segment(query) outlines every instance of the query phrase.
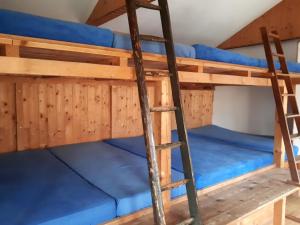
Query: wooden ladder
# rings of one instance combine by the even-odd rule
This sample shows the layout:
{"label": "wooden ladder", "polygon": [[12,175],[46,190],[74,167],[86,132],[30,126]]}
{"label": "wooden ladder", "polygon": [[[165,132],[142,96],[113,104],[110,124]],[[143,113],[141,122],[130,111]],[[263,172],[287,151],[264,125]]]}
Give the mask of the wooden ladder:
{"label": "wooden ladder", "polygon": [[[137,81],[140,103],[146,148],[149,174],[149,178],[151,189],[154,216],[155,224],[160,225],[165,225],[166,221],[164,211],[162,196],[162,192],[171,190],[182,185],[186,185],[190,214],[190,218],[178,224],[185,225],[191,224],[196,225],[201,225],[201,222],[193,173],[190,152],[184,120],[177,67],[172,34],[169,10],[167,0],[158,0],[158,5],[152,4],[145,1],[131,0],[126,0],[126,5],[131,36]],[[157,41],[165,44],[167,56],[168,70],[164,75],[170,78],[174,106],[170,107],[158,107],[150,108],[148,99],[145,76],[154,76],[158,71],[152,71],[145,72],[142,52],[141,47],[141,40],[152,41]],[[184,171],[184,179],[180,181],[161,186],[156,151],[163,151],[167,149],[173,148],[180,147]],[[179,141],[175,143],[164,144],[156,146],[154,138],[151,112],[170,112],[175,111]],[[147,35],[140,35],[137,20],[136,8],[144,8],[159,11],[161,19],[164,38]]]}
{"label": "wooden ladder", "polygon": [[[292,183],[299,186],[300,182],[298,173],[297,166],[300,162],[300,157],[295,157],[293,149],[293,140],[300,137],[300,116],[295,93],[290,75],[288,69],[283,49],[281,43],[279,35],[276,31],[268,32],[266,27],[261,27],[261,33],[262,37],[267,61],[269,70],[271,77],[272,87],[276,105],[278,117],[279,122],[284,143],[288,160],[289,167],[292,180]],[[290,131],[288,120],[294,120],[297,128],[298,134],[291,134]],[[290,114],[285,114],[283,103],[283,97],[287,97],[291,112]],[[286,87],[287,93],[281,93],[280,89],[279,80],[283,80]],[[279,73],[277,72],[273,57],[278,57],[280,64],[280,69]],[[272,52],[271,41],[272,39],[276,48],[276,53]]]}

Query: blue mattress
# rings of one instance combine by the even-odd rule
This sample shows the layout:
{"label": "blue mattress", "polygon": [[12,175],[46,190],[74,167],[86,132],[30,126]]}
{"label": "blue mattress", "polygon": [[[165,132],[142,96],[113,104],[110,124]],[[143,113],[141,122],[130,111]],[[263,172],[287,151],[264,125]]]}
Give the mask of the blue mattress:
{"label": "blue mattress", "polygon": [[115,200],[103,192],[91,185],[81,178],[57,159],[49,151],[43,150],[41,151],[34,151],[4,154],[0,156],[0,220],[1,225],[85,225],[95,225],[113,219],[116,215],[116,205]]}
{"label": "blue mattress", "polygon": [[[117,204],[117,216],[123,216],[144,208],[151,206],[151,196],[148,179],[147,164],[146,159],[142,158],[123,150],[102,142],[96,142],[92,143],[87,143],[58,147],[51,150],[51,152],[89,182],[105,192],[116,200]],[[176,197],[185,193],[185,187],[181,187],[173,190],[172,196]],[[172,171],[174,181],[183,179],[183,174],[176,171]]]}
{"label": "blue mattress", "polygon": [[[154,42],[150,41],[142,41],[142,46],[141,46],[143,51],[146,52],[165,55],[166,53],[165,47],[163,43]],[[128,50],[132,50],[132,46],[130,36],[126,34],[119,34],[115,33],[114,36],[113,47],[116,48],[124,49]],[[191,58],[195,58],[196,55],[195,50],[192,46],[176,43],[175,44],[175,50],[176,56],[181,57]]]}
{"label": "blue mattress", "polygon": [[[193,136],[189,135],[189,141],[197,189],[205,188],[227,180],[256,170],[272,164],[273,162],[273,154],[269,152],[265,152],[253,150],[230,144],[223,141],[213,140],[198,136]],[[133,137],[135,138],[117,139],[108,140],[107,143],[126,150],[134,154],[145,157],[145,150],[143,137]],[[179,172],[183,172],[181,161],[181,157],[179,149],[172,150],[172,168]],[[172,136],[172,140],[177,140],[177,133],[173,131]]]}
{"label": "blue mattress", "polygon": [[83,24],[63,21],[59,20],[36,16],[28,14],[1,9],[0,10],[0,33],[16,35],[38,38],[42,38],[47,39],[63,41],[109,47],[112,47],[113,39],[113,32],[109,30]]}
{"label": "blue mattress", "polygon": [[[194,135],[195,136],[199,136],[211,139],[212,140],[217,140],[237,146],[250,149],[255,150],[266,152],[273,153],[274,149],[274,141],[273,137],[255,135],[238,132],[234,131],[214,125],[207,125],[209,126],[199,127],[201,128],[190,129],[188,132],[190,136]],[[294,151],[297,156],[298,154],[298,149],[295,145],[294,147]]]}
{"label": "blue mattress", "polygon": [[[267,68],[267,62],[265,59],[261,59],[255,58],[245,55],[229,51],[207,46],[202,44],[197,44],[192,46],[195,48],[196,54],[196,58],[199,59],[228,63],[242,65],[256,67]],[[292,62],[288,62],[288,67],[290,72],[300,73],[300,64]],[[280,67],[279,63],[277,62],[276,61],[275,65],[278,70]]]}

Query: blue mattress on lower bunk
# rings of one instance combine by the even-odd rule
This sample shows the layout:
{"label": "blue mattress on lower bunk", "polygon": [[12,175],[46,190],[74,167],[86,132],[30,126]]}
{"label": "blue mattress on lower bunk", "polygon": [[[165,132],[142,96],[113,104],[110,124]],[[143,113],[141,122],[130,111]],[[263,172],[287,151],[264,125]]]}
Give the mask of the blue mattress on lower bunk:
{"label": "blue mattress on lower bunk", "polygon": [[[267,152],[245,148],[240,146],[236,146],[222,141],[208,139],[204,137],[193,136],[189,135],[189,141],[197,189],[205,188],[227,180],[256,170],[272,164],[273,162],[273,155],[271,152]],[[139,137],[120,139],[116,139],[108,140],[107,143],[130,152],[139,156],[146,157],[143,137]],[[178,149],[172,151],[172,168],[179,172],[183,172],[182,168],[180,152]],[[172,132],[172,139],[177,141],[177,132]]]}
{"label": "blue mattress on lower bunk", "polygon": [[[86,143],[59,147],[51,149],[51,152],[57,156],[57,157],[90,183],[97,187],[115,199],[117,203],[117,216],[123,216],[147,207],[151,206],[151,196],[148,177],[147,163],[145,159],[113,146],[102,142],[95,142],[93,143]],[[176,197],[184,194],[186,188],[182,187],[172,190],[172,197]],[[183,174],[173,170],[172,175],[173,181],[177,181],[183,179]]]}
{"label": "blue mattress on lower bunk", "polygon": [[[165,55],[166,53],[165,45],[162,43],[151,41],[142,41],[142,42],[141,46],[143,51],[146,52]],[[124,49],[128,50],[132,50],[132,48],[131,39],[129,35],[125,34],[120,34],[114,33],[114,38],[113,47],[116,48]],[[195,50],[192,46],[183,44],[175,43],[174,47],[175,49],[176,56],[180,57],[191,58],[195,58],[196,54]]]}
{"label": "blue mattress on lower bunk", "polygon": [[23,36],[48,39],[53,40],[63,41],[86,44],[109,47],[112,47],[113,39],[113,32],[110,30],[87,25],[83,24],[64,21],[42,17],[8,10],[0,9],[0,33]]}
{"label": "blue mattress on lower bunk", "polygon": [[[274,149],[274,141],[273,137],[269,136],[263,136],[250,134],[239,132],[234,131],[214,125],[210,125],[202,127],[191,129],[188,132],[190,136],[198,136],[211,139],[212,140],[217,140],[237,146],[250,149],[273,153]],[[298,154],[298,147],[294,146],[294,152],[297,156]]]}
{"label": "blue mattress on lower bunk", "polygon": [[0,155],[0,220],[1,225],[85,225],[96,225],[112,219],[116,216],[116,204],[114,199],[100,190],[85,181],[57,159],[48,151],[43,150],[32,151],[4,154]]}

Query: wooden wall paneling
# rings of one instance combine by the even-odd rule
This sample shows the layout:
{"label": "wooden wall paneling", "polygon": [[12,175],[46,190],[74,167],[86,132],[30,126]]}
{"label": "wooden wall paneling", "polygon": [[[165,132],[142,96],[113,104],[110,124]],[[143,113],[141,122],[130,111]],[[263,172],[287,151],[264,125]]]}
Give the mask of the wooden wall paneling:
{"label": "wooden wall paneling", "polygon": [[[213,95],[214,91],[212,90],[182,90],[181,92],[183,104],[185,119],[187,128],[194,128],[211,124],[212,123],[213,103]],[[172,129],[176,129],[176,125],[175,116],[173,113],[172,118]]]}
{"label": "wooden wall paneling", "polygon": [[[137,86],[135,83],[131,83],[131,85],[112,85],[112,98],[111,102],[112,106],[112,138],[122,137],[137,136],[143,134],[141,117]],[[154,86],[149,84],[148,89],[148,94],[150,105],[153,105],[154,101]]]}
{"label": "wooden wall paneling", "polygon": [[64,84],[64,117],[63,115],[64,120],[65,134],[65,143],[68,144],[74,143],[74,132],[75,134],[74,127],[74,116],[73,105],[74,101],[73,96],[73,89],[74,85],[71,83],[68,82]]}
{"label": "wooden wall paneling", "polygon": [[12,82],[2,81],[1,79],[0,84],[0,153],[14,151],[16,150],[16,125],[15,114],[16,116],[15,107],[15,84]]}

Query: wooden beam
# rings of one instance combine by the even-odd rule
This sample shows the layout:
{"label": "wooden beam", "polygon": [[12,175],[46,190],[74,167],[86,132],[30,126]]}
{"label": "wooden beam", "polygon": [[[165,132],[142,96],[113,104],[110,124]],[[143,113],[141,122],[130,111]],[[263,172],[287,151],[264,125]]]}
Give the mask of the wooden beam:
{"label": "wooden beam", "polygon": [[283,1],[252,22],[244,28],[227,40],[217,47],[224,49],[228,49],[249,46],[259,44],[263,43],[262,42],[259,30],[261,26],[266,26],[270,30],[277,30],[279,33],[282,40],[288,40],[300,38],[300,16],[299,12],[300,8],[300,0],[283,0]]}
{"label": "wooden beam", "polygon": [[283,198],[278,201],[274,203],[274,225],[285,225],[285,220],[286,204],[286,197]]}
{"label": "wooden beam", "polygon": [[[98,0],[97,4],[96,5],[88,19],[86,23],[90,25],[99,26],[125,13],[126,13],[126,9],[125,0],[113,0],[115,1],[109,0]],[[152,0],[146,0],[144,1],[150,2],[154,1]]]}

